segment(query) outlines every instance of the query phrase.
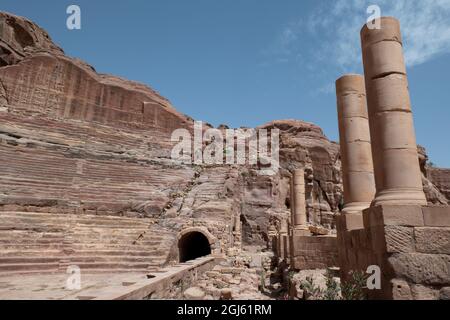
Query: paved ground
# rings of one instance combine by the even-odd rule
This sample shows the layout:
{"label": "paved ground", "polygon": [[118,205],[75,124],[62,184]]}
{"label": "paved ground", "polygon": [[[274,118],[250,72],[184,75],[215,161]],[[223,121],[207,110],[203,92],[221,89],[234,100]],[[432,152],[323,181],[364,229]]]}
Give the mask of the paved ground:
{"label": "paved ground", "polygon": [[156,271],[136,273],[112,273],[85,274],[81,273],[79,277],[77,274],[60,273],[52,274],[34,274],[22,275],[18,274],[10,275],[0,275],[0,300],[70,300],[115,299],[122,297],[137,299],[145,298],[147,295],[170,286],[172,282],[177,281],[192,272],[197,272],[202,268],[211,269],[216,263],[216,258],[211,256],[203,257],[173,266],[169,266]]}
{"label": "paved ground", "polygon": [[[70,290],[66,287],[69,275],[62,273],[63,274],[41,275],[20,275],[4,276],[0,277],[0,300],[49,300],[72,299],[90,299],[94,297],[96,292],[103,293],[114,288],[127,286],[132,283],[146,279],[146,274],[140,274],[131,273],[123,274],[99,274],[81,275],[81,289],[77,290]],[[83,295],[83,292],[88,292],[88,295]]]}

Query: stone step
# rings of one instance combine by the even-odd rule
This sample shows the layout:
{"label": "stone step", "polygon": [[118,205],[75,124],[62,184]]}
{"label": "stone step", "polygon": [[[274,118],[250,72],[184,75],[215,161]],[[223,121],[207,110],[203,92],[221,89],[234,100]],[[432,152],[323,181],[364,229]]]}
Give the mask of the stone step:
{"label": "stone step", "polygon": [[17,238],[26,239],[39,239],[58,240],[64,237],[64,233],[62,232],[58,232],[36,233],[30,233],[26,231],[8,230],[0,230],[0,241],[5,241]]}
{"label": "stone step", "polygon": [[29,257],[25,256],[5,257],[0,257],[0,265],[25,264],[33,264],[37,263],[41,264],[46,263],[59,263],[62,261],[66,261],[71,264],[86,263],[135,263],[158,264],[164,262],[164,259],[160,257],[159,258],[153,257],[131,257],[123,255],[124,256],[81,256],[77,255],[73,256],[69,255],[70,256],[48,257],[44,255],[42,256],[37,256]]}
{"label": "stone step", "polygon": [[3,245],[10,245],[12,246],[17,244],[21,245],[32,244],[37,244],[35,245],[42,244],[53,244],[55,243],[64,241],[63,237],[59,238],[49,239],[16,239],[18,238],[12,239],[0,239],[0,247]]}
{"label": "stone step", "polygon": [[32,256],[41,257],[59,257],[57,258],[66,257],[70,257],[74,255],[89,257],[91,256],[95,257],[99,256],[100,257],[114,256],[137,257],[146,257],[154,259],[158,259],[165,256],[165,252],[150,249],[141,251],[135,250],[120,251],[116,250],[79,250],[75,251],[70,249],[50,250],[41,250],[38,248],[34,250],[20,250],[20,253],[16,250],[9,250],[11,251],[3,250],[0,251],[0,257],[15,257],[19,255],[25,257],[34,257]]}
{"label": "stone step", "polygon": [[[21,231],[19,232],[8,232],[4,230],[0,230],[0,243],[9,243],[17,241],[61,241],[74,235],[76,235],[77,239],[99,239],[112,240],[119,239],[123,241],[134,241],[139,238],[144,232],[132,232],[126,233],[113,230],[102,232],[93,232],[89,233],[72,230],[70,234],[62,232],[53,233],[43,232],[44,233],[36,232]],[[149,235],[150,236],[144,235],[146,241],[161,241],[165,237]]]}
{"label": "stone step", "polygon": [[70,215],[51,213],[22,212],[0,211],[0,217],[9,218],[26,218],[40,220],[45,219],[45,220],[49,219],[66,221],[84,223],[89,224],[110,223],[123,222],[138,226],[139,225],[144,225],[148,224],[152,220],[145,218],[139,219],[133,218],[114,216],[83,215]]}
{"label": "stone step", "polygon": [[1,252],[9,250],[11,251],[16,250],[20,251],[25,250],[60,250],[64,247],[62,243],[49,243],[47,244],[0,244],[0,252]]}
{"label": "stone step", "polygon": [[[37,223],[33,224],[29,223],[24,224],[22,223],[10,224],[12,223],[4,223],[0,218],[0,231],[24,231],[36,234],[50,233],[61,232],[65,232],[66,236],[77,234],[76,231],[72,232],[70,230],[72,229],[70,224],[64,225],[59,225],[53,224],[49,225],[44,223]],[[104,228],[105,236],[115,232],[120,235],[120,230],[134,230],[136,233],[136,238],[138,238],[140,234],[144,234],[149,228],[142,228],[134,229],[133,227],[129,227],[123,226],[122,228],[114,226],[109,228],[105,226]],[[94,232],[91,236],[97,236]],[[104,231],[97,233],[101,235]],[[154,239],[158,239],[155,235]],[[88,229],[88,227],[85,228]]]}
{"label": "stone step", "polygon": [[152,233],[147,229],[141,230],[143,229],[134,230],[136,229],[109,229],[105,228],[104,230],[100,231],[96,230],[91,232],[86,232],[87,227],[83,230],[76,228],[71,228],[66,236],[66,237],[70,237],[75,235],[78,239],[103,239],[107,240],[110,239],[112,240],[119,239],[123,241],[134,241],[140,239],[140,240],[155,241],[160,241],[166,239],[167,236]]}
{"label": "stone step", "polygon": [[[53,274],[58,275],[62,274],[67,275],[66,271],[68,266],[60,266],[59,268],[45,269],[11,270],[0,271],[0,281],[7,278],[11,276],[22,275],[36,275],[34,276]],[[128,274],[133,273],[146,274],[150,274],[154,272],[158,272],[161,268],[160,266],[150,266],[147,268],[138,268],[134,269],[130,268],[124,269],[117,268],[113,269],[105,269],[97,268],[91,269],[87,268],[83,268],[82,273],[85,274],[117,274],[124,273]]]}
{"label": "stone step", "polygon": [[152,225],[154,220],[111,216],[77,215],[69,215],[46,213],[2,211],[0,215],[0,276],[7,274],[38,273],[50,273],[63,270],[70,265],[78,265],[85,272],[96,272],[100,270],[108,272],[156,270],[165,263],[174,238],[173,232],[160,228],[156,225]]}
{"label": "stone step", "polygon": [[5,271],[54,271],[58,270],[59,266],[59,263],[20,263],[18,264],[0,264],[0,273],[3,273]]}
{"label": "stone step", "polygon": [[25,250],[36,250],[59,249],[79,251],[90,251],[105,250],[110,251],[112,250],[124,252],[131,251],[136,252],[134,251],[160,252],[164,254],[164,249],[156,249],[160,246],[160,242],[156,245],[150,246],[143,244],[133,244],[111,243],[100,243],[96,242],[88,243],[73,243],[67,244],[48,242],[50,243],[10,243],[4,244],[0,243],[0,251]]}
{"label": "stone step", "polygon": [[154,252],[150,251],[146,252],[142,251],[122,251],[94,250],[90,251],[86,250],[80,250],[72,253],[68,252],[66,253],[66,257],[71,258],[78,257],[82,257],[87,259],[96,258],[98,257],[102,259],[107,259],[110,257],[114,259],[121,258],[125,258],[129,257],[135,259],[135,258],[152,259],[158,260],[159,259],[166,258],[164,254],[160,252]]}
{"label": "stone step", "polygon": [[91,244],[72,244],[66,248],[72,249],[77,252],[83,250],[83,251],[90,250],[107,250],[128,251],[126,250],[135,251],[147,251],[155,253],[162,254],[168,253],[166,250],[166,252],[162,249],[157,250],[157,247],[151,247],[143,245],[134,245],[112,244],[102,244],[95,243]]}
{"label": "stone step", "polygon": [[48,257],[44,255],[40,256],[30,257],[23,256],[17,257],[18,256],[12,257],[4,257],[0,256],[0,266],[6,264],[6,265],[11,264],[30,264],[37,263],[41,264],[48,263],[59,263],[60,259],[60,257]]}
{"label": "stone step", "polygon": [[150,266],[158,266],[151,263],[144,263],[122,262],[124,263],[116,262],[118,263],[112,262],[82,262],[72,261],[66,264],[61,264],[60,267],[64,269],[69,266],[74,265],[78,266],[82,271],[86,269],[104,269],[108,270],[113,269],[123,269],[127,270],[134,269],[146,269]]}
{"label": "stone step", "polygon": [[75,256],[70,255],[62,257],[64,261],[70,261],[71,264],[86,263],[144,263],[149,264],[158,265],[164,262],[165,260],[163,257],[159,256],[144,257],[140,256],[136,257],[136,256],[131,257],[126,255],[116,256],[80,256],[78,254]]}
{"label": "stone step", "polygon": [[[94,239],[90,240],[84,239],[77,239],[72,240],[71,246],[78,248],[84,248],[82,247],[90,248],[99,246],[100,247],[106,247],[104,246],[123,248],[123,249],[130,248],[136,248],[136,249],[140,248],[144,249],[145,248],[157,248],[161,243],[161,241],[137,241],[135,244],[134,241],[123,241],[119,239],[115,240]],[[0,245],[1,247],[1,242]]]}
{"label": "stone step", "polygon": [[100,229],[109,228],[115,228],[119,230],[124,229],[129,229],[145,231],[148,230],[149,224],[147,223],[134,223],[127,221],[120,221],[120,218],[113,221],[106,221],[99,219],[94,219],[90,221],[82,220],[71,220],[67,218],[65,220],[51,217],[51,214],[47,218],[38,218],[21,216],[13,217],[7,216],[0,213],[0,221],[2,224],[2,230],[8,230],[6,226],[10,228],[10,230],[20,230],[20,227],[29,225],[34,226],[45,226],[53,228],[60,227],[65,227],[69,226],[79,228],[88,227],[92,227]]}
{"label": "stone step", "polygon": [[32,257],[34,256],[39,257],[43,256],[48,257],[60,257],[63,251],[61,250],[20,250],[19,252],[16,250],[11,250],[9,251],[5,250],[1,250],[1,247],[0,250],[0,257],[15,257],[19,254],[24,257]]}

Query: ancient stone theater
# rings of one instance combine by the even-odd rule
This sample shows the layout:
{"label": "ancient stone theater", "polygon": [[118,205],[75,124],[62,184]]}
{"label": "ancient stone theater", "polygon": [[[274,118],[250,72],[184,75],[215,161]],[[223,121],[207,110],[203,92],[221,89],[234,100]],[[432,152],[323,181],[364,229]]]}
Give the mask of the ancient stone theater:
{"label": "ancient stone theater", "polygon": [[[173,158],[173,131],[181,129],[193,134],[195,120],[177,111],[167,99],[145,85],[97,72],[93,67],[64,53],[44,30],[25,18],[0,12],[0,299],[69,299],[73,300],[118,299],[252,299],[318,299],[331,296],[337,299],[450,299],[450,169],[431,167],[425,148],[417,145],[405,64],[400,23],[393,17],[382,17],[380,30],[363,26],[360,34],[364,75],[347,74],[335,81],[340,143],[329,140],[318,125],[298,120],[276,120],[254,129],[269,133],[278,130],[278,169],[271,174],[264,174],[265,162],[186,163]],[[227,125],[215,128],[204,122],[202,132],[213,129],[226,135]],[[202,139],[201,149],[218,142],[213,139]],[[339,289],[332,293],[329,283],[336,283]],[[336,106],[330,106],[330,112],[336,112]],[[241,150],[250,150],[246,143]],[[233,142],[232,149],[241,147]]]}

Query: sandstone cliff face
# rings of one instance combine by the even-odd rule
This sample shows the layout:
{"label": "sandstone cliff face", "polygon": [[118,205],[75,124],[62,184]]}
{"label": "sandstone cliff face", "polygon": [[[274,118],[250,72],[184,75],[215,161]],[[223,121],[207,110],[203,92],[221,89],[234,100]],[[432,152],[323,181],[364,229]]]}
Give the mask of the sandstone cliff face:
{"label": "sandstone cliff face", "polygon": [[[9,164],[2,178],[22,176],[44,182],[50,181],[63,185],[57,190],[50,189],[48,182],[38,190],[31,190],[32,186],[10,181],[16,188],[6,190],[8,195],[6,202],[24,204],[42,203],[47,199],[58,202],[59,207],[85,211],[123,212],[134,208],[141,201],[148,200],[146,208],[153,207],[160,210],[168,199],[161,190],[163,185],[170,187],[172,180],[175,185],[190,178],[192,170],[180,170],[170,164],[150,164],[151,157],[166,158],[170,155],[170,132],[177,128],[188,127],[193,121],[177,112],[168,101],[149,88],[142,85],[110,76],[97,74],[91,67],[77,60],[65,56],[42,29],[22,18],[1,14],[0,19],[0,43],[2,67],[0,73],[1,131],[5,149],[2,153],[5,163]],[[109,200],[95,194],[108,194],[107,189],[119,196]],[[92,191],[99,183],[104,183],[102,190]],[[60,167],[52,170],[52,165]]]}
{"label": "sandstone cliff face", "polygon": [[290,210],[290,186],[291,172],[297,168],[305,168],[307,208],[308,222],[313,225],[325,226],[330,229],[334,229],[334,216],[339,210],[339,205],[342,200],[342,188],[340,172],[339,145],[329,141],[323,134],[322,130],[317,125],[295,120],[279,120],[261,126],[262,129],[280,129],[280,170],[274,177],[258,176],[251,167],[241,171],[244,177],[244,187],[242,193],[242,214],[244,243],[260,243],[268,240],[269,228],[281,229],[283,220],[289,220]]}
{"label": "sandstone cliff face", "polygon": [[155,128],[169,131],[190,124],[191,120],[177,112],[168,101],[150,88],[134,82],[121,79],[113,76],[97,74],[92,67],[79,60],[66,57],[60,48],[54,45],[47,34],[41,29],[29,21],[22,18],[0,14],[0,63],[3,67],[1,71],[1,92],[4,100],[6,100],[13,113],[28,116],[38,116],[42,115],[53,118],[90,121],[118,127],[130,127],[142,129]]}
{"label": "sandstone cliff face", "polygon": [[[93,68],[78,60],[67,57],[50,39],[45,31],[26,19],[2,13],[0,18],[0,156],[2,167],[0,178],[0,219],[3,226],[0,237],[0,272],[23,272],[52,271],[70,263],[77,264],[85,270],[145,270],[168,262],[168,253],[176,243],[176,230],[169,230],[157,223],[157,219],[171,200],[171,194],[183,190],[196,174],[194,168],[180,165],[170,160],[170,152],[173,144],[170,140],[170,133],[177,128],[190,128],[193,120],[176,111],[167,100],[146,86],[111,76],[97,74]],[[106,224],[102,216],[112,216]],[[52,255],[51,261],[42,258],[47,255]],[[128,219],[135,219],[137,223],[131,223]]]}
{"label": "sandstone cliff face", "polygon": [[[36,237],[46,237],[55,219],[49,217],[79,217],[84,215],[94,222],[96,216],[122,217],[138,220],[148,225],[148,232],[165,234],[153,248],[147,232],[140,235],[143,224],[131,235],[136,238],[128,245],[135,244],[165,253],[157,259],[163,264],[177,259],[177,232],[187,228],[204,228],[214,236],[214,249],[224,251],[242,244],[266,246],[271,232],[282,227],[289,217],[290,201],[289,181],[292,169],[304,167],[305,171],[308,220],[310,224],[334,228],[334,218],[342,202],[339,145],[328,140],[318,126],[297,120],[281,120],[265,124],[260,128],[280,130],[280,170],[275,176],[263,176],[258,173],[258,166],[217,165],[213,166],[198,166],[181,164],[170,159],[172,131],[179,128],[192,130],[193,120],[175,110],[169,101],[147,86],[111,76],[97,74],[93,68],[81,61],[65,56],[63,51],[53,43],[45,31],[26,19],[0,12],[0,159],[2,166],[0,177],[0,216],[3,222],[12,227],[4,232],[26,232],[33,228],[29,215],[21,216],[18,212],[40,213],[32,216],[48,228],[36,230]],[[429,181],[438,182],[437,178],[424,179],[430,190],[430,200],[434,202],[444,201],[443,194]],[[68,235],[60,230],[60,235],[68,242],[77,240],[78,233]],[[436,185],[448,196],[448,184],[445,179]],[[20,251],[20,247],[8,246],[9,255]],[[60,250],[61,259],[66,259],[69,250],[64,248]],[[116,242],[130,241],[128,236],[117,237]],[[106,247],[110,238],[102,238]],[[431,176],[439,175],[432,171]]]}
{"label": "sandstone cliff face", "polygon": [[0,202],[3,210],[18,210],[74,214],[117,215],[121,216],[162,218],[163,223],[181,228],[186,224],[201,224],[206,220],[226,220],[227,234],[232,235],[238,221],[242,220],[245,240],[249,243],[265,243],[272,210],[288,216],[289,204],[289,169],[306,164],[310,178],[308,210],[311,222],[332,227],[332,214],[337,211],[340,199],[338,146],[328,141],[317,126],[299,121],[277,121],[262,127],[269,129],[277,127],[282,131],[281,170],[276,177],[259,176],[254,168],[247,166],[198,167],[181,165],[172,161],[169,156],[173,144],[170,140],[171,131],[180,128],[192,129],[192,119],[177,112],[167,100],[146,86],[111,76],[97,74],[93,68],[81,61],[65,56],[63,51],[53,43],[46,32],[26,19],[5,14],[0,14],[0,37],[1,59],[0,77],[1,157],[6,166],[1,176],[2,181]]}
{"label": "sandstone cliff face", "polygon": [[450,204],[450,169],[446,169],[431,167],[427,167],[426,172],[427,177],[431,184],[439,191],[438,194],[440,200],[445,203],[445,201]]}
{"label": "sandstone cliff face", "polygon": [[426,197],[429,205],[446,205],[450,202],[449,192],[448,192],[450,185],[450,176],[449,174],[450,170],[446,169],[435,168],[429,165],[428,156],[425,148],[419,145],[418,147],[419,155],[419,162],[422,173],[422,181]]}

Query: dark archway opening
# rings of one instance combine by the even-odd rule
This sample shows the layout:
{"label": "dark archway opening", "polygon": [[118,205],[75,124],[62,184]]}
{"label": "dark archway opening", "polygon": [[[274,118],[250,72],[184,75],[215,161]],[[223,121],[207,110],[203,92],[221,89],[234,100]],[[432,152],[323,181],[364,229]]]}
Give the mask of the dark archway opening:
{"label": "dark archway opening", "polygon": [[178,244],[179,250],[180,262],[184,262],[188,261],[211,254],[211,248],[207,237],[200,232],[191,232],[182,236]]}

